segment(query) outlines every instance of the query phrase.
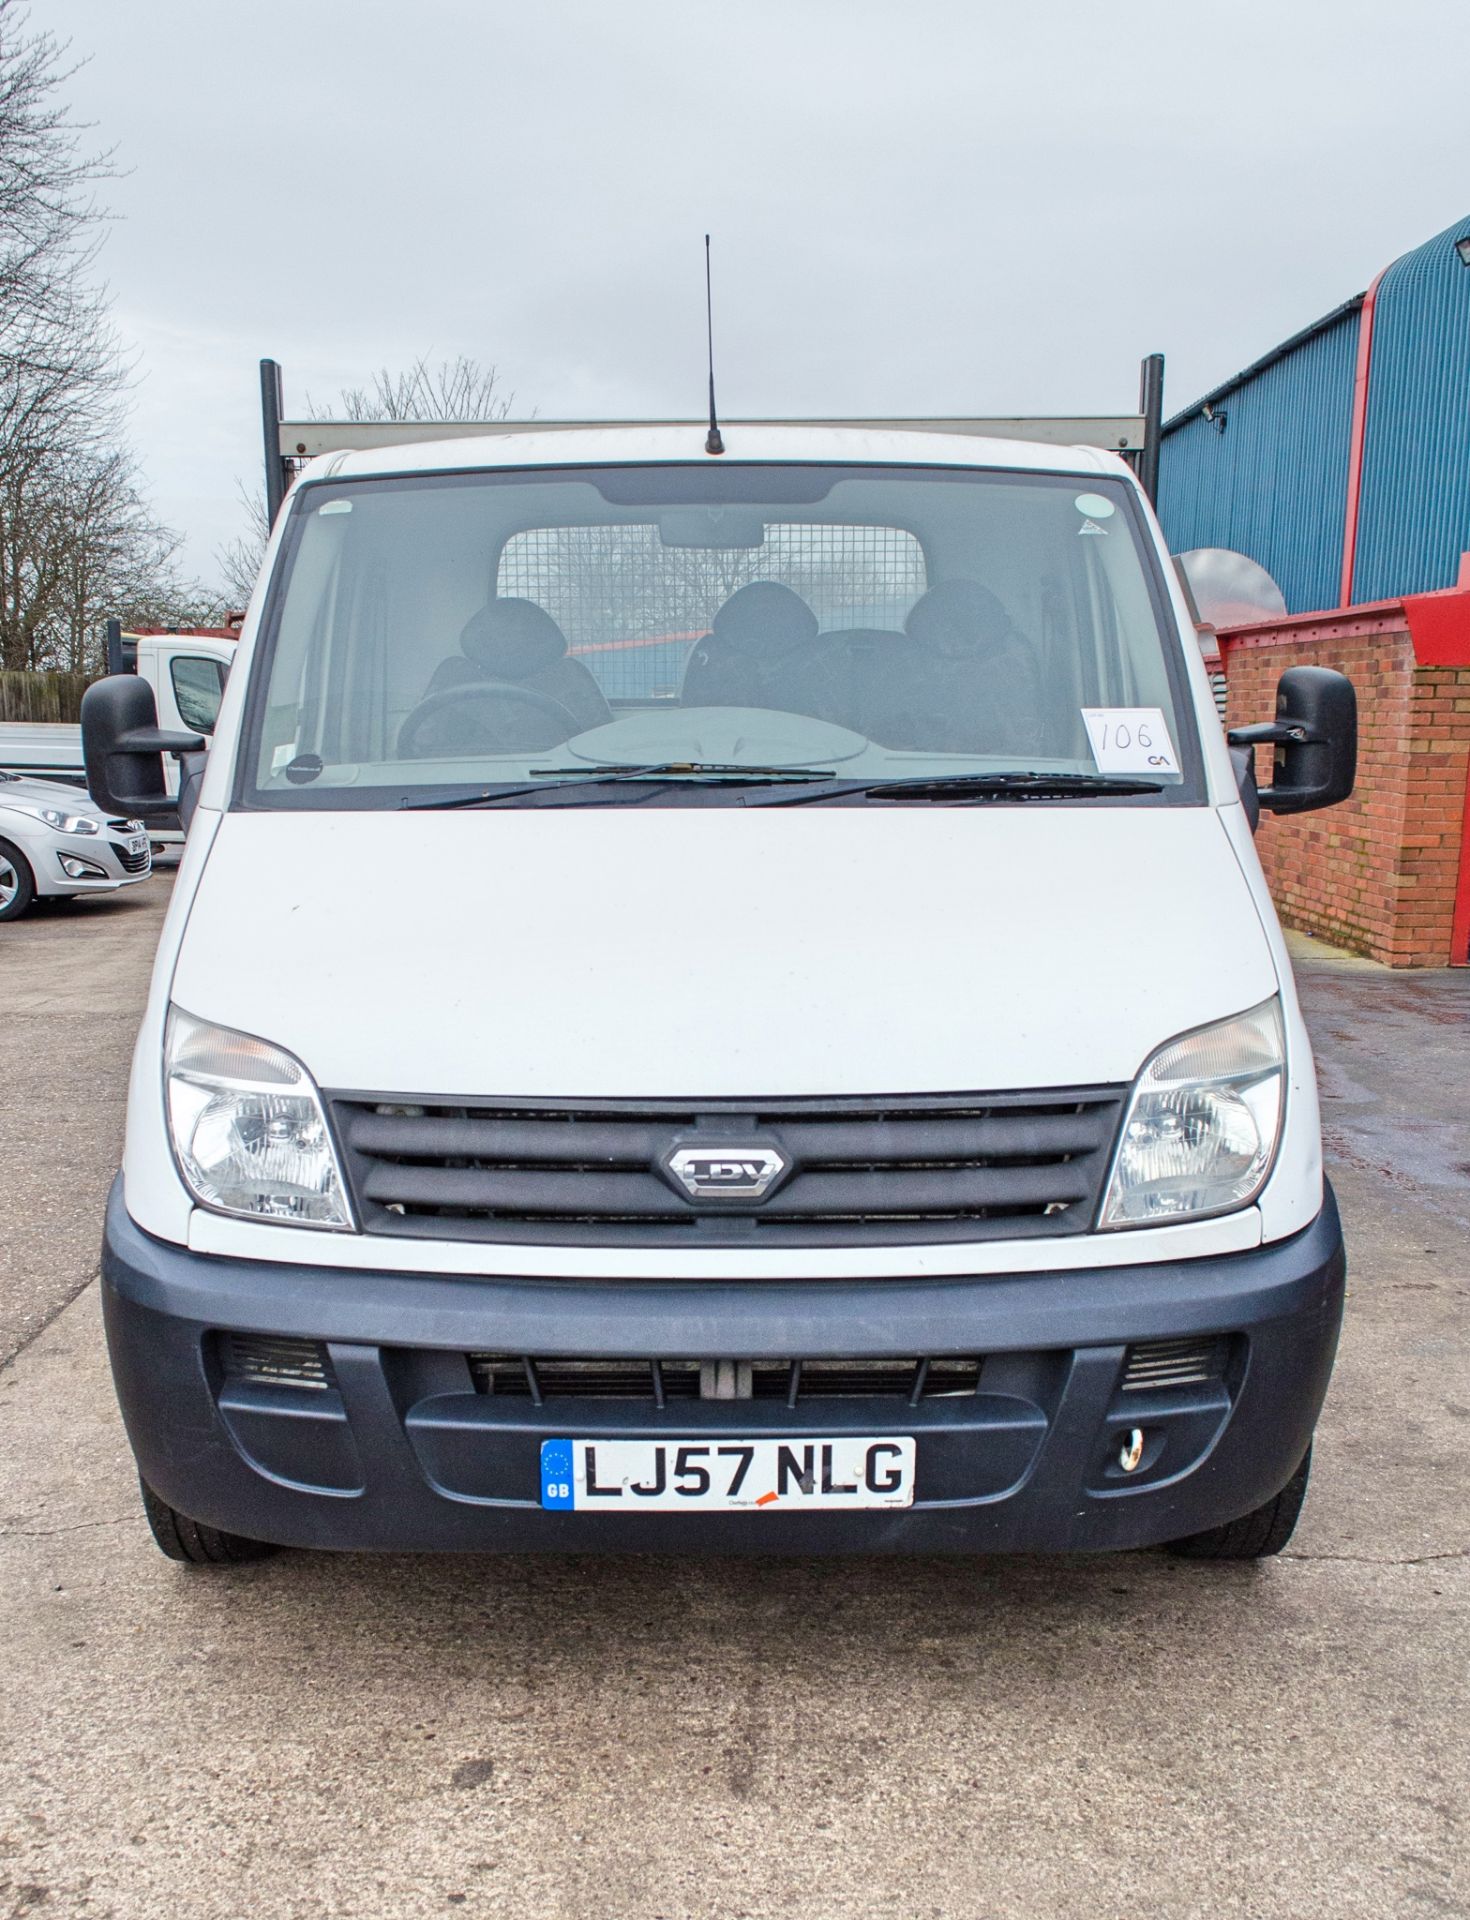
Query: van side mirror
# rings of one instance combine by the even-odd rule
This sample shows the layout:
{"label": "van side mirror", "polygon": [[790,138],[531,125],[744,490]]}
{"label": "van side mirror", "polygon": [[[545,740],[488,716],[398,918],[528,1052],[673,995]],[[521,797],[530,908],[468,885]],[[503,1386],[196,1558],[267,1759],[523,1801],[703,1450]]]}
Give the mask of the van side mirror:
{"label": "van side mirror", "polygon": [[181,756],[202,752],[207,744],[200,735],[159,730],[155,694],[147,681],[132,673],[113,674],[92,684],[82,696],[81,719],[84,761],[89,794],[108,812],[142,819],[147,825],[172,826],[180,807],[167,790],[163,758],[165,752]]}
{"label": "van side mirror", "polygon": [[1299,813],[1336,804],[1351,795],[1355,780],[1357,745],[1357,710],[1354,686],[1344,674],[1324,667],[1305,665],[1286,669],[1278,682],[1276,721],[1232,728],[1227,736],[1231,748],[1253,750],[1258,743],[1276,746],[1273,782],[1258,791],[1259,808],[1284,814]]}

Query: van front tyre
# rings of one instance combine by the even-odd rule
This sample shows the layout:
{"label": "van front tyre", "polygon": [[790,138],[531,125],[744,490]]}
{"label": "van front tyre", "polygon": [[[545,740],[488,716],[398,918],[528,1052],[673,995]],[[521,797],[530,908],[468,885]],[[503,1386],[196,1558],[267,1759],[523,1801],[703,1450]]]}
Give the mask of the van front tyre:
{"label": "van front tyre", "polygon": [[1278,1554],[1291,1538],[1304,1503],[1311,1466],[1311,1446],[1282,1491],[1256,1509],[1229,1523],[1168,1543],[1167,1550],[1176,1556],[1220,1560],[1254,1560]]}
{"label": "van front tyre", "polygon": [[20,850],[4,840],[0,840],[0,922],[19,918],[29,910],[36,896],[34,877],[29,864]]}
{"label": "van front tyre", "polygon": [[140,1478],[140,1488],[146,1516],[155,1541],[161,1551],[171,1559],[192,1565],[215,1566],[240,1564],[268,1557],[279,1550],[276,1546],[244,1537],[199,1523],[169,1506]]}

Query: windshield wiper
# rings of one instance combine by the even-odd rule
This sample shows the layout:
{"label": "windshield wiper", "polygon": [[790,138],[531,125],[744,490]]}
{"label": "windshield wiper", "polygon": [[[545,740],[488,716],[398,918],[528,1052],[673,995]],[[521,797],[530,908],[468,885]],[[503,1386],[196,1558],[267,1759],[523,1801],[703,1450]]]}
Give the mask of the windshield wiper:
{"label": "windshield wiper", "polygon": [[569,788],[601,787],[606,785],[656,781],[664,784],[718,782],[727,784],[768,785],[790,782],[831,782],[835,776],[832,769],[798,768],[707,762],[667,762],[599,770],[557,767],[532,770],[539,777],[525,784],[485,788],[473,793],[419,801],[401,800],[399,810],[440,810],[487,807],[518,798]]}
{"label": "windshield wiper", "polygon": [[813,791],[749,801],[750,806],[801,805],[854,795],[869,799],[975,801],[1102,795],[1136,795],[1163,791],[1162,782],[1081,773],[1020,771],[989,774],[964,774],[907,777],[885,780],[839,780]]}

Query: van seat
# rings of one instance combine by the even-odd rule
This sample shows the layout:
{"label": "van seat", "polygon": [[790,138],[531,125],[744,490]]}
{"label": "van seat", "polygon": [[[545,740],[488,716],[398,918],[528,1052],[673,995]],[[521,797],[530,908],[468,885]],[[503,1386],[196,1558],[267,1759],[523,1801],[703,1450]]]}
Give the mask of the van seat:
{"label": "van seat", "polygon": [[506,597],[494,599],[469,619],[460,635],[460,653],[441,660],[427,684],[425,697],[453,687],[498,680],[551,696],[572,714],[582,730],[607,723],[612,713],[593,675],[582,661],[570,657],[566,636],[551,615],[535,602],[523,598]]}

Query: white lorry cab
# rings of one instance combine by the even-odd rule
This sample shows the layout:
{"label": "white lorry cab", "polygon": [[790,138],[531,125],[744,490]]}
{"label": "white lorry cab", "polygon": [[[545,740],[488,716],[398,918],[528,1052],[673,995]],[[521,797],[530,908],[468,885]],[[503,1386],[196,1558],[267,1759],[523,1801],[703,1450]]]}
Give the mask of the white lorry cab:
{"label": "white lorry cab", "polygon": [[[124,631],[116,620],[108,623],[107,654],[109,674],[136,673],[152,690],[157,718],[165,728],[211,735],[236,646],[236,632],[226,629]],[[31,721],[0,722],[0,771],[80,787],[86,782],[80,725]],[[178,767],[169,765],[170,792],[177,795]],[[166,836],[176,840],[183,838],[175,831]]]}
{"label": "white lorry cab", "polygon": [[1323,1177],[1313,1065],[1284,945],[1251,840],[1258,812],[1326,806],[1352,789],[1356,719],[1351,685],[1323,669],[1288,672],[1274,714],[1226,743],[1187,605],[1138,477],[1115,453],[1040,437],[811,425],[728,425],[717,457],[692,425],[490,432],[344,449],[310,460],[283,504],[211,743],[159,730],[147,684],[127,676],[92,687],[83,712],[91,788],[112,809],[146,818],[167,796],[162,755],[182,754],[188,835],[134,1060],[124,1165],[108,1207],[102,1273],[112,1366],[156,1538],[176,1559],[227,1562],[282,1544],[324,1548],[815,1552],[1117,1549],[1167,1543],[1218,1558],[1275,1553],[1295,1524],[1338,1334],[1345,1266],[1337,1213]]}
{"label": "white lorry cab", "polygon": [[[111,893],[150,877],[153,846],[183,841],[176,812],[180,766],[172,758],[166,763],[165,786],[171,807],[156,810],[148,830],[138,818],[111,818],[87,795],[81,725],[20,721],[0,723],[0,922],[24,915],[36,901]],[[204,740],[212,733],[238,638],[231,628],[127,631],[115,620],[108,622],[106,640],[109,674],[135,674],[151,691],[156,719],[175,732],[188,728]]]}

